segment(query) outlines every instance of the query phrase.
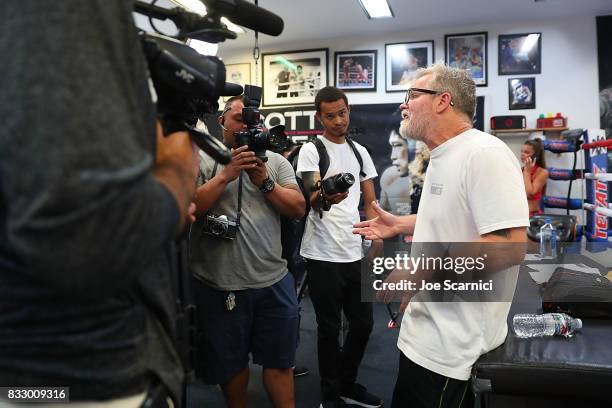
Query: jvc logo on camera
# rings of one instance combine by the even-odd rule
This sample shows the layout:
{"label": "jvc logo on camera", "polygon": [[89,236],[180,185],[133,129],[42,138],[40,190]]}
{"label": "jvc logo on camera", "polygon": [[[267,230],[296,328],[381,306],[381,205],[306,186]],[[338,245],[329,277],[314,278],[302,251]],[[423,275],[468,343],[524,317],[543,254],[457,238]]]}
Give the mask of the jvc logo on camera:
{"label": "jvc logo on camera", "polygon": [[181,71],[177,71],[176,70],[175,75],[183,80],[187,83],[191,83],[195,78],[194,75],[188,72],[184,69],[179,70]]}

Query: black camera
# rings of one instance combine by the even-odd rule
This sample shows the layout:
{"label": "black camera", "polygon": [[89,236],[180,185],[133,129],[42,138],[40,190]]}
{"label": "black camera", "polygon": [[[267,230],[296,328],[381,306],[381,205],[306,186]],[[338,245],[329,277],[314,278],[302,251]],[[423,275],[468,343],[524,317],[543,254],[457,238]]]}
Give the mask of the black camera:
{"label": "black camera", "polygon": [[325,195],[330,195],[338,193],[343,193],[347,191],[354,184],[355,180],[354,176],[350,173],[340,173],[329,177],[321,181],[321,189]]}
{"label": "black camera", "polygon": [[226,73],[224,64],[215,57],[201,55],[187,45],[168,38],[149,34],[141,33],[140,37],[144,53],[147,59],[149,71],[157,93],[157,111],[163,127],[164,135],[179,131],[189,131],[194,141],[199,147],[216,160],[225,164],[231,160],[231,153],[220,141],[214,138],[207,133],[195,128],[198,118],[203,119],[203,114],[216,112],[218,108],[217,101],[220,95],[239,95],[242,91],[242,86],[225,82]]}
{"label": "black camera", "polygon": [[234,133],[235,142],[238,147],[248,145],[250,150],[254,152],[256,157],[260,158],[263,162],[267,162],[266,150],[280,150],[285,149],[288,143],[284,125],[277,125],[266,131],[261,124],[261,118],[259,109],[262,89],[263,88],[251,85],[245,85],[243,98],[244,104],[242,111],[242,121],[248,128]]}
{"label": "black camera", "polygon": [[217,237],[230,240],[234,240],[236,236],[239,226],[236,220],[231,219],[225,215],[220,215],[218,216],[210,213],[205,216],[202,233],[215,236]]}

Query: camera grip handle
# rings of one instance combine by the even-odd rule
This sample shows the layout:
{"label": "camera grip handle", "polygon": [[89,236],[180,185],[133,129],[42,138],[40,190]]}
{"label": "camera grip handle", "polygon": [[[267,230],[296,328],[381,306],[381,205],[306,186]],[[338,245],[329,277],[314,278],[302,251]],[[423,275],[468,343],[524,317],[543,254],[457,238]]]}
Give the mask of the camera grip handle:
{"label": "camera grip handle", "polygon": [[232,158],[231,152],[223,143],[206,132],[189,125],[185,124],[185,126],[189,132],[195,144],[215,160],[222,164],[228,164]]}

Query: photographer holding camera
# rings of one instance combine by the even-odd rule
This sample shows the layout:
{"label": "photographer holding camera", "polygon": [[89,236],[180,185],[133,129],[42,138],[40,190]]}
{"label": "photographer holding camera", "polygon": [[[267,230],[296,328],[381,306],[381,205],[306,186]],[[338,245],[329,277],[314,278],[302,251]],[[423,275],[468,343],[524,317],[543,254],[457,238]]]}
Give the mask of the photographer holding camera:
{"label": "photographer holding camera", "polygon": [[[315,97],[316,116],[324,128],[323,137],[302,147],[300,152],[297,171],[301,174],[307,191],[313,191],[310,199],[312,210],[309,214],[302,242],[301,255],[307,259],[307,281],[318,324],[318,357],[322,391],[322,407],[342,406],[346,403],[354,403],[366,407],[381,407],[382,400],[368,392],[363,386],[356,383],[357,374],[373,325],[373,304],[361,302],[361,280],[362,240],[352,234],[352,224],[360,219],[358,205],[363,191],[366,216],[375,215],[371,204],[375,199],[373,179],[377,174],[370,155],[365,148],[347,138],[350,110],[347,98],[342,90],[329,86],[321,89]],[[349,330],[342,349],[338,343],[342,309],[349,322]],[[320,165],[327,157],[328,170],[321,169]]]}
{"label": "photographer holding camera", "polygon": [[[293,277],[288,273],[286,261],[281,257],[281,234],[279,213],[293,219],[302,217],[306,208],[304,198],[297,185],[293,169],[287,160],[255,143],[272,136],[258,128],[259,117],[245,86],[245,96],[229,98],[219,119],[225,144],[233,148],[231,161],[227,166],[217,165],[204,155],[200,168],[204,182],[196,191],[197,218],[190,235],[191,256],[190,263],[193,274],[199,327],[197,364],[200,368],[198,373],[206,383],[220,384],[228,407],[245,407],[249,377],[249,353],[253,358],[253,362],[263,366],[263,382],[274,407],[294,407],[293,376],[298,320],[297,301]],[[240,146],[246,140],[248,144]]]}
{"label": "photographer holding camera", "polygon": [[146,400],[152,407],[168,406],[167,395],[180,405],[184,373],[174,344],[176,308],[170,246],[185,224],[196,185],[198,157],[187,132],[175,132],[163,138],[149,86],[146,64],[132,16],[132,2],[106,0],[46,2],[25,0],[1,3],[0,53],[3,63],[0,98],[0,114],[5,119],[0,134],[0,366],[0,385],[6,387],[70,387],[64,395],[72,402],[94,402],[99,406],[140,407]]}

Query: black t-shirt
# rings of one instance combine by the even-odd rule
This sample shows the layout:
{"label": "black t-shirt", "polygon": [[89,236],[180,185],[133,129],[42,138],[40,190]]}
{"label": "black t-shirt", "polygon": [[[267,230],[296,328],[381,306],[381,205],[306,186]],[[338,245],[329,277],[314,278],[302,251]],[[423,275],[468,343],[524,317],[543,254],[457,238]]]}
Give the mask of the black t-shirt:
{"label": "black t-shirt", "polygon": [[152,382],[162,380],[177,400],[181,395],[182,369],[174,347],[174,295],[168,290],[174,282],[166,249],[179,222],[175,199],[151,174],[155,153],[155,111],[148,88],[145,62],[133,22],[131,1],[119,0],[66,0],[56,1],[23,0],[0,2],[0,116],[3,122],[0,131],[0,385],[23,386],[70,386],[70,400],[101,400],[130,395],[146,389]]}

